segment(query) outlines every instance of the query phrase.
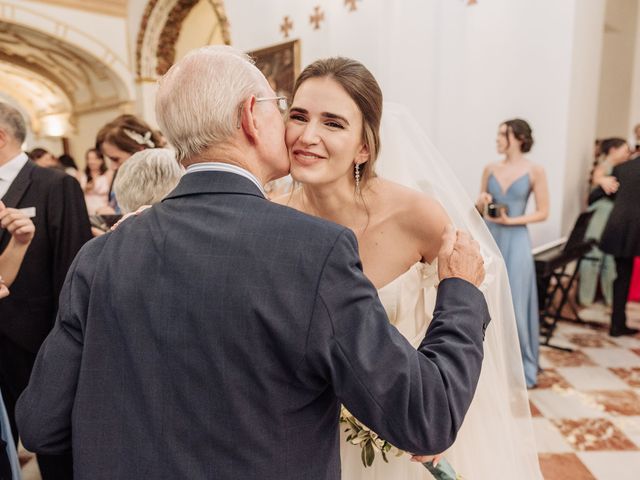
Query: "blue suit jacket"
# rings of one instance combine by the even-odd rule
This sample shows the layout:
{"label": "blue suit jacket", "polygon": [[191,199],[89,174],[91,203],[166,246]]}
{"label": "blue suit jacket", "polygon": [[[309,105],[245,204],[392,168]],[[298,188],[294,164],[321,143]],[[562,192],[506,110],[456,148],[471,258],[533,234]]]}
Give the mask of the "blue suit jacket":
{"label": "blue suit jacket", "polygon": [[483,295],[471,284],[454,278],[440,284],[434,320],[418,352],[389,323],[374,287],[362,274],[355,237],[348,229],[267,201],[248,179],[225,172],[188,173],[167,199],[110,233],[88,243],[76,257],[62,292],[58,320],[38,356],[31,382],[18,404],[19,425],[25,447],[39,453],[60,453],[72,449],[76,479],[336,479],[340,478],[338,420],[340,403],[398,448],[417,453],[443,452],[453,441],[472,398],[481,368],[483,331],[489,319]]}

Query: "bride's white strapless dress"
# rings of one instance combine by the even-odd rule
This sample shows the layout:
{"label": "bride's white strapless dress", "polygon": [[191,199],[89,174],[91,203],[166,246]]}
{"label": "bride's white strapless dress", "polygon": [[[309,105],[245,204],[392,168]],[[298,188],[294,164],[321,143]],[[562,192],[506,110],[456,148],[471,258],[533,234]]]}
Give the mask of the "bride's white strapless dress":
{"label": "bride's white strapless dress", "polygon": [[[404,273],[385,286],[378,290],[378,295],[386,311],[390,321],[416,349],[423,339],[431,319],[436,296],[436,287],[438,279],[436,262],[430,265],[417,263]],[[343,425],[341,423],[341,452],[342,480],[433,480],[433,478],[421,464],[410,461],[410,456],[406,454],[398,457],[392,454],[386,455],[390,463],[385,463],[378,450],[373,466],[365,468],[361,460],[361,447],[347,443]]]}

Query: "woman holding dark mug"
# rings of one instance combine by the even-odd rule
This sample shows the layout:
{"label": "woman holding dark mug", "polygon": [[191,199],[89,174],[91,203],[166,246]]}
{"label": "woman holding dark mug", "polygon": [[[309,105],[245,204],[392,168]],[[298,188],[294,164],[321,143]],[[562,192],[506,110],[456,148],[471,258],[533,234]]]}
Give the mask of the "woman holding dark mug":
{"label": "woman holding dark mug", "polygon": [[[543,221],[548,217],[549,210],[548,187],[544,169],[525,158],[524,154],[530,151],[533,144],[532,130],[526,121],[519,119],[513,119],[500,124],[496,141],[497,151],[505,157],[501,160],[485,167],[482,177],[481,192],[475,206],[483,216],[504,258],[509,278],[527,387],[531,388],[535,386],[538,367],[539,333],[539,320],[535,270],[527,224]],[[535,211],[529,214],[525,213],[527,202],[532,192],[535,200]]]}

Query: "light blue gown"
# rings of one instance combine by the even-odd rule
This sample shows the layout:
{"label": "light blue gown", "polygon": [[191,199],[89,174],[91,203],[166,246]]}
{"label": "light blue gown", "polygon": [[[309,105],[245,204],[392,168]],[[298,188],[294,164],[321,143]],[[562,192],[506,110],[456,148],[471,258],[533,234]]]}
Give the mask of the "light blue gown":
{"label": "light blue gown", "polygon": [[[494,238],[504,258],[508,274],[511,290],[524,369],[526,383],[528,387],[535,386],[538,368],[539,336],[539,316],[535,269],[530,238],[526,225],[510,226],[487,222],[488,227]],[[508,216],[513,217],[524,215],[528,198],[531,192],[531,186],[529,174],[525,174],[517,179],[503,192],[501,187],[494,175],[489,174],[487,190],[492,196],[495,203],[507,204],[508,208]]]}

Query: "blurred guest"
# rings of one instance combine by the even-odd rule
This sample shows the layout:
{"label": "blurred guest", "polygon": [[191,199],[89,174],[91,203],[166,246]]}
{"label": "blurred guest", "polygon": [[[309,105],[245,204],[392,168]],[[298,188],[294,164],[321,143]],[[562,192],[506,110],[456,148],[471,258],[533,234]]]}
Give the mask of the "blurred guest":
{"label": "blurred guest", "polygon": [[[612,174],[619,181],[619,188],[616,193],[608,195],[614,198],[614,205],[602,235],[600,245],[601,250],[615,256],[617,276],[613,286],[613,307],[610,331],[610,336],[632,335],[638,333],[637,329],[628,327],[626,321],[626,305],[629,293],[634,261],[634,257],[640,256],[640,191],[640,156],[614,167]],[[603,189],[599,187],[590,198],[595,199],[606,194]]]}
{"label": "blurred guest", "polygon": [[82,178],[81,184],[84,190],[87,208],[89,215],[96,214],[97,210],[108,205],[108,195],[113,172],[108,170],[106,162],[104,158],[100,152],[94,148],[87,150],[85,157],[85,161],[86,165],[84,174]]}
{"label": "blurred guest", "polygon": [[[615,260],[611,255],[606,255],[595,245],[588,255],[589,260],[580,263],[579,302],[583,305],[591,305],[595,299],[598,282],[606,305],[611,305],[613,301],[613,283],[616,277]],[[614,167],[629,159],[629,148],[625,140],[620,138],[609,138],[602,141],[601,150],[605,159],[593,168],[589,184],[593,188],[602,187],[606,193],[615,193],[620,185],[617,180],[611,173]],[[604,196],[591,204],[587,210],[594,212],[584,238],[599,241],[613,207],[613,199]]]}
{"label": "blurred guest", "polygon": [[[160,144],[160,140],[155,132],[143,121],[133,115],[122,115],[107,124],[98,132],[96,140],[96,149],[100,151],[104,157],[108,158],[111,163],[110,167],[113,171],[114,181],[118,170],[134,153],[150,148],[155,148]],[[112,180],[109,193],[109,209],[100,209],[98,213],[121,213],[119,204],[112,188],[113,184]]]}
{"label": "blurred guest", "polygon": [[[0,255],[0,300],[10,294],[7,287],[11,285],[18,273],[21,263],[34,235],[35,229],[32,221],[18,210],[6,208],[0,200],[0,228],[5,229],[11,236],[9,243]],[[0,394],[0,479],[20,480],[20,467],[8,417],[2,396]]]}
{"label": "blurred guest", "polygon": [[[18,438],[15,416],[15,403],[28,382],[38,349],[54,324],[60,291],[71,262],[82,245],[91,237],[88,217],[82,191],[77,180],[54,168],[42,168],[31,161],[21,149],[26,136],[26,124],[20,112],[8,104],[0,102],[0,197],[7,207],[22,209],[25,214],[32,215],[36,230],[34,237],[20,269],[20,273],[12,285],[11,295],[0,302],[0,387],[3,395],[14,440]],[[43,480],[72,478],[71,455],[37,455]],[[4,250],[11,240],[7,231],[3,229],[0,233],[0,250]]]}
{"label": "blurred guest", "polygon": [[58,157],[58,162],[61,168],[69,175],[75,177],[79,182],[81,177],[75,161],[71,155],[63,154]]}
{"label": "blurred guest", "polygon": [[[489,165],[484,169],[481,186],[481,193],[476,203],[476,207],[484,216],[488,226],[504,258],[508,272],[527,387],[532,389],[537,383],[539,339],[539,317],[535,270],[527,224],[543,221],[549,216],[549,200],[546,176],[542,166],[534,164],[523,156],[529,152],[534,142],[529,124],[520,118],[503,122],[499,127],[496,143],[498,153],[504,155],[504,160]],[[533,214],[525,214],[526,205],[532,192],[535,199],[536,209]]]}
{"label": "blurred guest", "polygon": [[123,213],[135,212],[139,207],[146,205],[152,205],[160,201],[175,188],[183,174],[183,170],[176,160],[175,154],[172,150],[160,148],[156,149],[149,149],[136,153],[119,169],[117,177],[114,182],[113,189]]}
{"label": "blurred guest", "polygon": [[156,137],[158,138],[158,143],[157,148],[168,148],[168,142],[161,131],[159,130],[155,130]]}
{"label": "blurred guest", "polygon": [[633,275],[632,273],[631,283],[629,291],[629,295],[628,300],[634,302],[640,302],[640,257],[636,257],[634,262]]}
{"label": "blurred guest", "polygon": [[640,123],[635,125],[633,132],[633,134],[630,139],[631,158],[635,158],[640,156]]}
{"label": "blurred guest", "polygon": [[35,148],[30,152],[28,153],[29,159],[36,163],[39,166],[45,168],[60,168],[60,164],[54,155],[42,148]]}

